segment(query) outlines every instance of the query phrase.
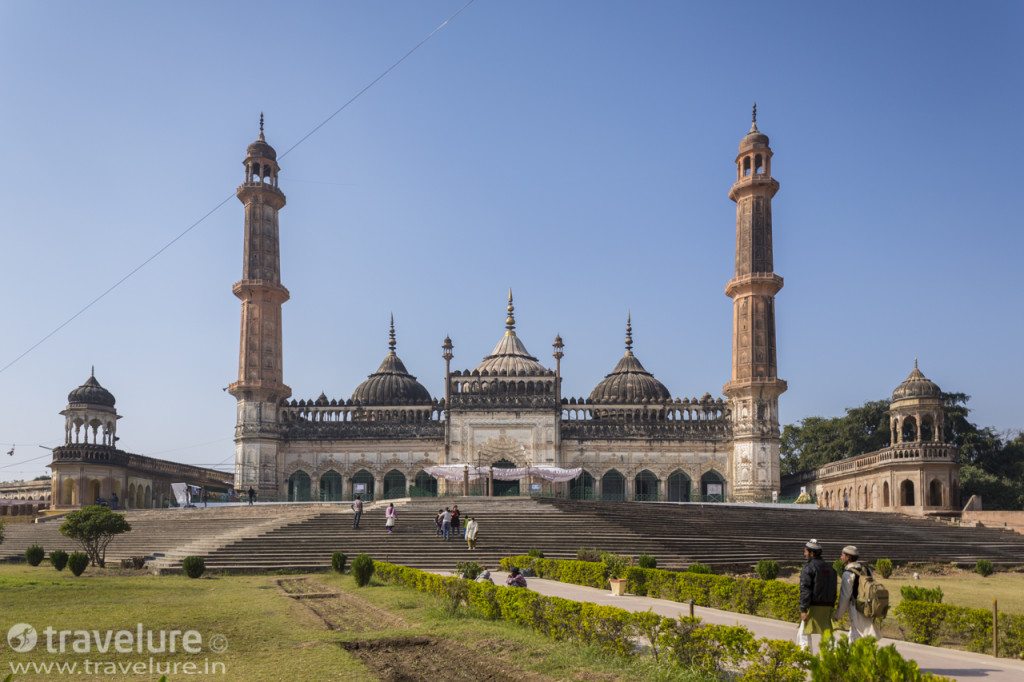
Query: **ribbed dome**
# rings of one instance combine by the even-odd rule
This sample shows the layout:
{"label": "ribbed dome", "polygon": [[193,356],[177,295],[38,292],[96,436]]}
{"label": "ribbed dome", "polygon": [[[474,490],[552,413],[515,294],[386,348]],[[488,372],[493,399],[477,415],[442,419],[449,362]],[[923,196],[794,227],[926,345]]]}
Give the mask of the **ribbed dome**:
{"label": "ribbed dome", "polygon": [[532,375],[545,374],[549,372],[535,357],[530,354],[516,334],[515,329],[514,308],[511,289],[508,298],[506,326],[506,331],[492,351],[475,369],[481,373],[486,372],[493,374],[528,374]]}
{"label": "ribbed dome", "polygon": [[68,396],[68,405],[90,405],[110,407],[115,407],[115,397],[106,389],[102,387],[96,379],[92,371],[90,377],[80,386],[71,391]]}
{"label": "ribbed dome", "polygon": [[753,105],[752,124],[750,129],[744,138],[740,141],[739,149],[741,152],[756,147],[769,147],[769,137],[763,133],[758,129],[756,121],[757,109],[756,104]]}
{"label": "ribbed dome", "polygon": [[593,390],[590,395],[590,400],[594,403],[614,404],[656,402],[670,399],[670,392],[665,386],[643,367],[632,351],[632,336],[631,319],[627,320],[626,351],[614,368]]}
{"label": "ribbed dome", "polygon": [[258,139],[250,144],[247,148],[247,155],[250,157],[261,157],[276,160],[277,157],[276,150],[265,141],[263,126],[264,126],[264,118],[261,111],[260,120],[260,130]]}
{"label": "ribbed dome", "polygon": [[352,394],[352,400],[366,405],[398,405],[430,403],[432,399],[427,389],[410,374],[395,351],[396,344],[393,317],[389,335],[389,351],[377,370],[359,385]]}
{"label": "ribbed dome", "polygon": [[925,377],[918,367],[917,361],[915,360],[914,368],[905,380],[893,391],[892,400],[894,401],[911,398],[941,398],[942,392],[938,385]]}

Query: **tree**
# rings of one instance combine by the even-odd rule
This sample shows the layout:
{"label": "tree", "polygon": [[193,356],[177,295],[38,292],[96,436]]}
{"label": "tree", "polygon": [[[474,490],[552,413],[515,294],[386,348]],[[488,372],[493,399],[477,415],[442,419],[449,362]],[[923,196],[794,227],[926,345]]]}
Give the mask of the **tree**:
{"label": "tree", "polygon": [[817,468],[850,456],[880,449],[889,444],[888,401],[869,401],[860,407],[847,408],[845,416],[831,418],[809,417],[796,424],[786,425],[782,433],[781,457],[783,473],[793,473]]}
{"label": "tree", "polygon": [[122,514],[118,514],[101,505],[91,505],[70,513],[66,517],[59,530],[63,535],[80,542],[93,565],[105,567],[105,555],[107,547],[115,536],[131,530],[131,526]]}

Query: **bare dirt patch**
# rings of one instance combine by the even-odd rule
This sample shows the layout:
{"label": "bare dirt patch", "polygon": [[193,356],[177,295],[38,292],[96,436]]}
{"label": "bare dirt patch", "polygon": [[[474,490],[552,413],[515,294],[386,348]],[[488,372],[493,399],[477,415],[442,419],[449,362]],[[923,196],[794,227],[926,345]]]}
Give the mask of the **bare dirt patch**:
{"label": "bare dirt patch", "polygon": [[384,682],[431,682],[444,679],[448,682],[478,682],[514,680],[528,682],[541,682],[551,678],[510,667],[501,661],[483,656],[467,655],[465,647],[447,640],[422,636],[339,643],[341,647],[355,656]]}
{"label": "bare dirt patch", "polygon": [[321,583],[307,578],[284,578],[277,580],[278,586],[289,596],[300,601],[307,610],[311,611],[330,631],[351,632],[368,632],[406,626],[406,622],[401,618],[363,599],[348,593],[331,591]]}

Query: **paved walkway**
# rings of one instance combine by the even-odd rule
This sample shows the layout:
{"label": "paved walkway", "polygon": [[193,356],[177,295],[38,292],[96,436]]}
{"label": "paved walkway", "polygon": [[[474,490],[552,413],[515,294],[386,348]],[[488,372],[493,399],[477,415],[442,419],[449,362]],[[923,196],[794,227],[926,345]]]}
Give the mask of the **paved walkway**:
{"label": "paved walkway", "polygon": [[[1024,679],[1024,662],[1010,659],[997,659],[987,655],[929,646],[896,640],[882,639],[883,644],[894,643],[902,655],[917,662],[922,670],[962,680],[983,680],[987,682],[1018,682]],[[650,610],[667,617],[688,616],[688,605],[656,598],[633,596],[612,596],[609,591],[536,578],[528,578],[529,587],[541,594],[617,607],[636,612]],[[695,614],[707,623],[744,626],[760,637],[795,641],[796,624],[755,616],[695,606]],[[504,584],[507,574],[495,571],[491,574],[496,584]]]}

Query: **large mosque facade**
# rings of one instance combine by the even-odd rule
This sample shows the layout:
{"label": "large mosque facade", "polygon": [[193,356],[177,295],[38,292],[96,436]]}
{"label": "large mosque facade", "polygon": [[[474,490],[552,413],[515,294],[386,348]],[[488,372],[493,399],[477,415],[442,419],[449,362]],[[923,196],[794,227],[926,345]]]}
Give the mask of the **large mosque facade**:
{"label": "large mosque facade", "polygon": [[[295,399],[284,380],[281,308],[290,296],[281,279],[279,215],[287,200],[280,188],[277,152],[266,142],[261,121],[259,138],[247,148],[244,182],[236,190],[245,212],[243,274],[232,290],[241,301],[241,329],[238,377],[227,389],[237,399],[235,486],[237,490],[257,489],[261,499],[348,499],[357,492],[377,498],[465,491],[496,495],[539,492],[576,497],[621,500],[769,500],[780,485],[778,401],[787,384],[777,374],[774,303],[783,281],[773,267],[771,202],[780,185],[772,176],[770,139],[757,129],[756,118],[740,142],[736,176],[728,195],[736,204],[735,276],[725,286],[733,305],[732,373],[721,397],[676,397],[642,365],[634,350],[631,325],[627,320],[624,354],[587,397],[564,396],[561,389],[562,338],[554,337],[550,362],[530,353],[517,333],[512,292],[508,295],[505,323],[493,351],[470,369],[453,366],[454,344],[446,337],[440,348],[445,364],[444,396],[432,396],[399,359],[393,321],[386,355],[378,368],[349,395]],[[439,465],[463,465],[474,470],[537,467],[583,469],[574,480],[555,483],[531,476],[516,480],[439,480],[426,471]]]}

